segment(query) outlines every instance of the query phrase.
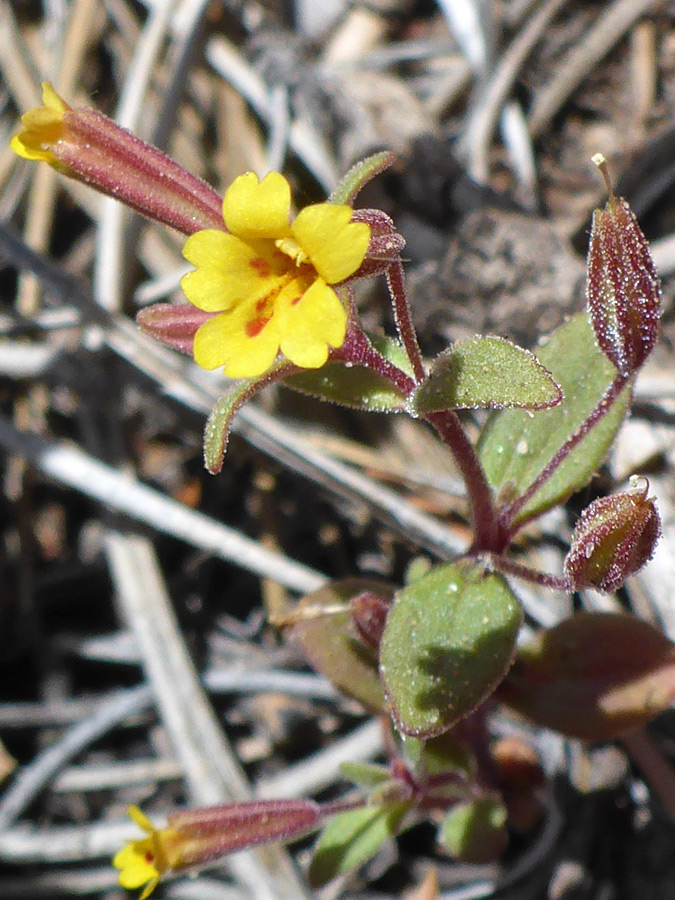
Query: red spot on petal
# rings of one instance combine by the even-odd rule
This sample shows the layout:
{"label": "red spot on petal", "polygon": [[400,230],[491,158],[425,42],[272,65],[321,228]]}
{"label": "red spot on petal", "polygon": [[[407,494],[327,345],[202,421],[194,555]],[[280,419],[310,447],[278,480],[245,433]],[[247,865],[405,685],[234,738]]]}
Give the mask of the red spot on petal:
{"label": "red spot on petal", "polygon": [[245,332],[248,338],[252,338],[258,335],[269,321],[269,317],[261,317],[248,322],[245,327]]}
{"label": "red spot on petal", "polygon": [[154,856],[152,852],[148,851],[145,854],[145,859],[148,864],[153,864],[154,862]]}
{"label": "red spot on petal", "polygon": [[300,293],[295,297],[291,300],[291,306],[295,306],[301,300],[304,295],[305,294]]}
{"label": "red spot on petal", "polygon": [[260,278],[266,278],[270,276],[271,272],[271,267],[267,260],[261,257],[255,257],[249,261],[249,265],[256,273]]}

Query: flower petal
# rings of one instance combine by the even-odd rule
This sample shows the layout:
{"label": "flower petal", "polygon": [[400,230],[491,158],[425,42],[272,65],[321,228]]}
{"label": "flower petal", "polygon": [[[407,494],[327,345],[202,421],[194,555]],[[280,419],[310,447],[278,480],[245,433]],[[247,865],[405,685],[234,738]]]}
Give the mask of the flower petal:
{"label": "flower petal", "polygon": [[63,132],[63,117],[53,110],[46,107],[40,107],[29,111],[21,117],[22,130],[11,139],[10,145],[12,150],[21,157],[30,160],[47,162],[53,165],[59,163],[51,148],[61,139]]}
{"label": "flower petal", "polygon": [[291,228],[293,235],[305,251],[319,274],[328,284],[338,283],[353,274],[362,263],[368,248],[370,237],[370,227],[364,222],[351,222],[351,207],[324,203],[306,207],[300,211]]}
{"label": "flower petal", "polygon": [[134,889],[139,887],[154,878],[158,878],[159,873],[152,856],[148,859],[147,854],[151,851],[150,838],[142,841],[130,843],[117,853],[113,859],[113,865],[120,870],[119,883],[124,887]]}
{"label": "flower petal", "polygon": [[271,243],[259,242],[252,246],[232,235],[218,230],[207,229],[191,235],[184,245],[183,254],[188,261],[198,268],[181,279],[181,286],[190,303],[203,311],[212,312],[224,311],[245,300],[266,295],[277,286],[276,278],[287,262]]}
{"label": "flower petal", "polygon": [[149,834],[153,834],[156,830],[154,825],[144,813],[135,804],[128,807],[127,812],[132,821]]}
{"label": "flower petal", "polygon": [[289,233],[289,224],[291,193],[289,184],[283,176],[275,172],[271,172],[259,182],[255,173],[248,173],[237,178],[226,192],[223,203],[223,214],[225,223],[229,231],[245,240],[249,239],[270,238],[275,239],[283,237]]}
{"label": "flower petal", "polygon": [[140,895],[139,900],[146,900],[150,896],[157,886],[160,879],[158,875],[151,879],[147,885]]}
{"label": "flower petal", "polygon": [[118,880],[121,886],[128,889],[135,889],[158,877],[158,873],[149,865],[143,866],[139,865],[126,867],[119,873]]}
{"label": "flower petal", "polygon": [[256,321],[255,304],[243,304],[204,323],[196,333],[194,345],[194,357],[197,364],[206,369],[214,369],[224,365],[226,375],[233,378],[254,377],[267,371],[275,360],[280,345],[276,325],[272,317],[254,336],[247,333],[247,326]]}
{"label": "flower petal", "polygon": [[304,368],[318,368],[326,362],[328,355],[328,346],[340,347],[345,340],[347,314],[335,291],[322,280],[318,278],[297,302],[289,305],[277,313],[281,350],[285,357],[295,364]]}
{"label": "flower petal", "polygon": [[65,113],[70,107],[56,92],[50,82],[42,82],[42,98],[45,106],[61,114]]}

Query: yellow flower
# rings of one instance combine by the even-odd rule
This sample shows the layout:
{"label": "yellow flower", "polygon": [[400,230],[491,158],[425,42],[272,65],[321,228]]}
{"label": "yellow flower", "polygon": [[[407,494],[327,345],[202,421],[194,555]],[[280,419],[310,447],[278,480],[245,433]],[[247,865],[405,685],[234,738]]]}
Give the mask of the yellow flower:
{"label": "yellow flower", "polygon": [[32,109],[25,113],[21,118],[22,130],[11,139],[11,147],[14,152],[25,159],[45,161],[59,169],[59,162],[53,151],[53,147],[62,138],[63,130],[63,118],[66,111],[70,108],[56,93],[50,84],[46,82],[43,85],[43,106]]}
{"label": "yellow flower", "polygon": [[138,807],[131,806],[128,811],[131,818],[148,836],[139,840],[132,841],[114,856],[113,865],[120,870],[119,883],[123,888],[134,889],[146,885],[140,896],[140,900],[146,900],[158,884],[161,875],[173,867],[172,856],[172,839],[175,835],[174,829],[157,830]]}
{"label": "yellow flower", "polygon": [[306,207],[290,222],[291,193],[287,180],[273,171],[260,182],[251,172],[236,179],[223,197],[223,216],[228,232],[212,229],[200,231],[188,238],[183,251],[185,258],[197,268],[182,279],[182,289],[195,307],[215,315],[204,323],[195,334],[194,358],[205,370],[224,366],[229,377],[255,377],[269,370],[279,353],[301,368],[317,368],[327,362],[329,347],[339,348],[345,340],[347,312],[332,286],[353,275],[362,263],[371,237],[368,224],[351,221],[351,207],[324,203]]}
{"label": "yellow flower", "polygon": [[309,800],[262,800],[195,809],[189,809],[169,814],[167,828],[157,829],[137,807],[129,807],[129,815],[146,834],[142,839],[132,841],[113,858],[113,865],[120,870],[119,883],[123,888],[136,889],[145,886],[138,900],[146,900],[166,872],[178,874],[197,869],[220,859],[224,856],[247,847],[278,840],[292,840],[318,828],[324,815],[319,804]]}

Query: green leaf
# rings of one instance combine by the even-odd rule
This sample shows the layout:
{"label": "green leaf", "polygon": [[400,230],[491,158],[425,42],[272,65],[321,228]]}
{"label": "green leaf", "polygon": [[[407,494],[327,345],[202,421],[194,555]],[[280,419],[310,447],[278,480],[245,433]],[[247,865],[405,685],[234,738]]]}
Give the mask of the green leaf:
{"label": "green leaf", "polygon": [[[523,493],[597,405],[616,376],[616,369],[598,349],[587,315],[583,313],[575,316],[554,332],[537,354],[539,360],[562,388],[565,400],[557,407],[534,414],[518,410],[503,410],[490,417],[480,437],[478,452],[490,483],[502,502],[511,502]],[[631,389],[629,384],[604,415],[516,516],[515,522],[520,524],[561,502],[585,485],[601,463],[619,428],[630,405]]]}
{"label": "green leaf", "polygon": [[348,366],[345,362],[329,361],[319,369],[306,371],[289,376],[282,381],[285,385],[299,392],[344,406],[370,412],[402,412],[405,408],[405,397],[385,378],[373,371],[360,366]]}
{"label": "green leaf", "polygon": [[230,431],[231,423],[235,414],[243,404],[254,392],[260,378],[252,378],[236,382],[224,395],[219,398],[210,413],[204,430],[204,456],[205,466],[211,474],[216,474],[221,471]]}
{"label": "green leaf", "polygon": [[374,581],[353,579],[332,583],[304,597],[294,612],[289,631],[290,637],[299,644],[309,663],[319,672],[324,675],[341,691],[359,702],[371,712],[382,713],[387,711],[378,673],[376,652],[364,643],[360,637],[349,609],[349,599],[367,590],[385,597],[390,597],[394,591],[387,585]]}
{"label": "green leaf", "polygon": [[[300,372],[286,377],[282,383],[297,391],[344,406],[370,412],[399,412],[406,409],[406,398],[387,379],[370,369],[340,361],[330,361],[319,369]],[[397,342],[386,337],[370,336],[371,342],[383,356],[406,373],[410,373],[410,363],[401,345]]]}
{"label": "green leaf", "polygon": [[404,757],[407,763],[421,779],[448,774],[454,772],[474,773],[476,768],[476,760],[467,747],[458,741],[454,734],[449,731],[432,738],[424,740],[403,735],[402,742],[402,749]]}
{"label": "green leaf", "polygon": [[391,770],[388,766],[359,762],[344,762],[339,767],[340,773],[344,778],[361,787],[370,788],[378,786],[392,779],[392,774]]}
{"label": "green leaf", "polygon": [[340,181],[329,197],[328,202],[341,205],[345,204],[352,205],[355,198],[362,188],[373,178],[391,166],[394,160],[394,155],[389,151],[384,151],[366,158],[353,166]]}
{"label": "green leaf", "polygon": [[459,342],[436,359],[429,376],[415,392],[410,402],[412,410],[419,414],[461,408],[493,408],[514,407],[537,410],[556,406],[562,399],[562,392],[549,373],[533,354],[501,338],[492,336],[479,336]]}
{"label": "green leaf", "polygon": [[505,848],[507,840],[506,824],[507,812],[499,796],[486,796],[454,806],[444,819],[439,834],[439,840],[455,858],[464,862],[478,864],[492,862],[499,858]]}
{"label": "green leaf", "polygon": [[204,430],[204,456],[205,466],[212,475],[221,471],[232,421],[236,413],[243,404],[257,394],[264,387],[280,379],[289,368],[289,363],[281,358],[265,374],[251,378],[239,380],[232,383],[225,394],[219,398],[210,413]]}
{"label": "green leaf", "polygon": [[312,887],[318,888],[337,876],[346,873],[368,861],[389,840],[394,837],[404,815],[410,807],[409,801],[379,806],[370,806],[341,813],[334,817],[323,830],[317,843],[309,872],[309,880]]}
{"label": "green leaf", "polygon": [[521,610],[516,598],[501,575],[487,572],[480,566],[469,560],[437,567],[426,576],[403,589],[396,596],[388,617],[380,649],[380,671],[396,727],[405,734],[422,737],[432,737],[445,731],[489,696],[510,665],[521,620]]}

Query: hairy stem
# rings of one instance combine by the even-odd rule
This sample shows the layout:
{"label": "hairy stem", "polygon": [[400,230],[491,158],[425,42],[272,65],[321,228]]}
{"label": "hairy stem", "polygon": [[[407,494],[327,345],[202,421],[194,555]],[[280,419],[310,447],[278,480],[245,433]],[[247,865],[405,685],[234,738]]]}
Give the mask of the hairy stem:
{"label": "hairy stem", "polygon": [[444,412],[428,413],[425,417],[434,427],[451,452],[461,472],[465,482],[472,515],[474,537],[472,551],[493,551],[499,553],[504,549],[505,543],[494,506],[492,492],[474,447],[467,436],[456,413],[449,410]]}
{"label": "hairy stem", "polygon": [[377,351],[359,325],[355,323],[350,323],[345,340],[342,346],[331,352],[331,359],[340,360],[369,369],[384,377],[406,397],[415,389],[415,381],[408,375]]}
{"label": "hairy stem", "polygon": [[504,574],[508,574],[537,585],[560,591],[572,592],[574,588],[569,578],[541,572],[515,562],[508,557],[491,555],[489,564],[496,570]]}
{"label": "hairy stem", "polygon": [[405,289],[404,271],[402,262],[398,259],[388,267],[386,274],[387,283],[392,300],[396,326],[402,342],[411,363],[416,381],[419,382],[425,379],[426,375],[415,329],[411,318],[409,305]]}

